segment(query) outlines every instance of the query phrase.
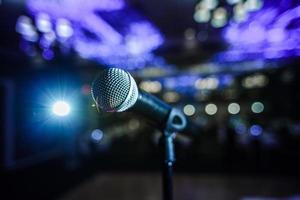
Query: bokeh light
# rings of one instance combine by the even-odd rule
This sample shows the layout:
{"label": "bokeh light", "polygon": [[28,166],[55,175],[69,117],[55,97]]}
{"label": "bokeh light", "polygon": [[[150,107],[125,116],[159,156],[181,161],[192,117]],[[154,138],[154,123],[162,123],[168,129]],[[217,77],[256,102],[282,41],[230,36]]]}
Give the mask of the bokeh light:
{"label": "bokeh light", "polygon": [[228,112],[231,114],[238,114],[240,111],[240,105],[237,103],[230,103],[228,107]]}
{"label": "bokeh light", "polygon": [[264,104],[260,102],[254,102],[251,107],[252,112],[255,113],[262,113],[264,110]]}
{"label": "bokeh light", "polygon": [[92,131],[91,134],[91,139],[96,142],[102,141],[101,140],[103,137],[103,133],[100,129],[96,129]]}
{"label": "bokeh light", "polygon": [[194,115],[196,110],[194,106],[190,104],[188,104],[184,106],[183,111],[185,115],[190,116]]}
{"label": "bokeh light", "polygon": [[218,109],[216,105],[212,103],[208,104],[207,104],[205,108],[205,112],[209,115],[213,115],[216,114]]}
{"label": "bokeh light", "polygon": [[252,125],[249,130],[250,134],[254,136],[258,136],[262,134],[263,130],[261,126],[259,125]]}
{"label": "bokeh light", "polygon": [[177,93],[172,91],[167,91],[169,92],[165,92],[163,95],[163,99],[167,102],[170,103],[174,103],[179,101],[180,97],[181,96]]}

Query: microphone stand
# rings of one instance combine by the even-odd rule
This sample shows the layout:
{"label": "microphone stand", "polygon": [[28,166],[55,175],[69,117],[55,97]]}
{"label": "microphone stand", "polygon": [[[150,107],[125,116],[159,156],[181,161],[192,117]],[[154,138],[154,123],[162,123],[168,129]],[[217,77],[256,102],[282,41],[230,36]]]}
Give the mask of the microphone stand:
{"label": "microphone stand", "polygon": [[178,110],[173,108],[170,112],[167,121],[166,125],[162,131],[162,135],[160,139],[161,149],[163,151],[162,155],[163,155],[162,177],[163,195],[163,200],[173,200],[173,165],[175,161],[174,141],[175,135],[176,137],[176,132],[179,132],[184,129],[187,123],[186,120],[185,116]]}

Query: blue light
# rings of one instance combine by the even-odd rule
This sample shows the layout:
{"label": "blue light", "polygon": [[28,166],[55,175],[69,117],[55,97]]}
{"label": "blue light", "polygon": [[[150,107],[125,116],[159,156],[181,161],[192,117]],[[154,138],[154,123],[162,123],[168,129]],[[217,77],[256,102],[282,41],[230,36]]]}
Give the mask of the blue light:
{"label": "blue light", "polygon": [[236,126],[235,129],[236,133],[237,133],[241,135],[242,134],[247,133],[247,129],[245,125],[244,124],[240,124]]}
{"label": "blue light", "polygon": [[49,60],[53,59],[54,55],[54,52],[50,49],[44,49],[42,55],[44,59]]}
{"label": "blue light", "polygon": [[256,136],[258,136],[262,134],[263,130],[263,128],[259,125],[252,125],[249,130],[251,135]]}
{"label": "blue light", "polygon": [[235,129],[236,133],[242,135],[242,134],[246,134],[247,132],[247,128],[245,122],[243,122],[243,120],[239,117],[231,117],[230,120],[230,124],[232,124],[234,129]]}
{"label": "blue light", "polygon": [[169,76],[157,79],[161,82],[161,83],[163,87],[169,90],[173,90],[182,93],[191,94],[195,94],[195,90],[213,90],[230,86],[233,82],[233,76],[228,74],[221,74],[213,76],[202,76],[191,74],[181,74],[183,75]]}
{"label": "blue light", "polygon": [[103,137],[103,133],[100,129],[96,129],[92,131],[91,136],[92,140],[97,141],[95,142],[99,142]]}

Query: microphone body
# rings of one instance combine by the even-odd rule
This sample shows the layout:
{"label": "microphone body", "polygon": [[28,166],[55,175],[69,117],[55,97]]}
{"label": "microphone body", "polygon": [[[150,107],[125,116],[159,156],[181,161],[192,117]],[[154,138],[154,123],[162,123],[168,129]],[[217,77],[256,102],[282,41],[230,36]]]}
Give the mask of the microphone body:
{"label": "microphone body", "polygon": [[127,72],[121,69],[115,68],[110,68],[103,71],[97,76],[92,85],[91,93],[94,100],[98,108],[106,112],[116,112],[131,111],[139,114],[143,116],[156,124],[160,128],[164,130],[168,130],[174,132],[182,132],[180,133],[188,132],[189,127],[187,124],[187,120],[185,116],[182,112],[177,109],[172,107],[161,100],[152,95],[138,89],[135,81],[131,75]]}
{"label": "microphone body", "polygon": [[172,107],[154,96],[151,95],[143,91],[139,90],[139,92],[137,100],[135,103],[128,111],[129,111],[140,114],[141,115],[147,119],[149,119],[157,124],[158,126],[163,127],[165,123],[166,123]]}

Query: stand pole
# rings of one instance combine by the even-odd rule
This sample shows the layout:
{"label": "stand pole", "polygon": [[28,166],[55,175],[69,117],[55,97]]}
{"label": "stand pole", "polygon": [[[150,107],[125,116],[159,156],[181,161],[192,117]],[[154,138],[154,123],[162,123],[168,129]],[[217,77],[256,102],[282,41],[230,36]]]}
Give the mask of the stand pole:
{"label": "stand pole", "polygon": [[169,166],[166,162],[163,167],[163,200],[173,200],[173,180],[172,175],[173,171],[172,167],[172,163],[168,163],[170,164]]}
{"label": "stand pole", "polygon": [[164,128],[162,136],[160,141],[162,149],[163,162],[162,171],[162,176],[163,196],[163,200],[173,200],[173,182],[172,178],[173,172],[173,165],[175,161],[175,157],[174,144],[175,133],[180,131],[184,129],[186,126],[187,122],[185,116],[177,109],[172,109],[170,112]]}
{"label": "stand pole", "polygon": [[173,164],[175,160],[174,146],[173,139],[173,134],[171,134],[165,131],[164,134],[161,139],[162,139],[162,143],[163,157],[164,155],[163,162],[162,176],[163,194],[163,200],[173,200],[173,174]]}

